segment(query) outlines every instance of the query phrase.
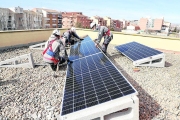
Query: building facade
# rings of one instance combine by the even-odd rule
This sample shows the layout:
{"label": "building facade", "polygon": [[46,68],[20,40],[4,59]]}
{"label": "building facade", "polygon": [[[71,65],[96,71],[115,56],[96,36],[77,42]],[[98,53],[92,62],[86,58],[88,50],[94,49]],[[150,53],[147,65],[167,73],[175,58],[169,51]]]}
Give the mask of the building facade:
{"label": "building facade", "polygon": [[90,28],[90,23],[92,20],[88,18],[88,16],[83,15],[82,12],[63,12],[62,15],[62,21],[63,25],[62,28],[69,28],[73,27],[82,28]]}
{"label": "building facade", "polygon": [[0,8],[0,30],[16,30],[37,29],[41,29],[42,27],[42,14],[36,13],[32,11],[28,10],[23,10],[23,8],[19,7],[14,7],[10,8]]}
{"label": "building facade", "polygon": [[112,18],[111,23],[111,28],[115,29],[113,30],[115,31],[119,31],[120,33],[123,28],[123,22],[119,20],[113,20]]}
{"label": "building facade", "polygon": [[162,26],[163,26],[164,19],[157,19],[145,18],[141,18],[139,24],[139,26],[142,31],[146,31],[151,30],[159,32],[162,30]]}
{"label": "building facade", "polygon": [[55,10],[46,9],[40,8],[35,8],[31,10],[34,11],[34,12],[42,14],[43,18],[42,17],[43,23],[42,21],[43,27],[44,28],[62,28],[62,13]]}
{"label": "building facade", "polygon": [[91,18],[93,21],[94,22],[97,24],[99,24],[103,26],[107,26],[107,20],[103,19],[103,18],[96,15],[97,16],[92,16]]}
{"label": "building facade", "polygon": [[0,31],[9,30],[15,30],[16,28],[17,22],[15,21],[16,17],[14,12],[7,8],[0,8]]}
{"label": "building facade", "polygon": [[104,17],[103,19],[107,21],[107,26],[110,30],[111,26],[111,18],[109,17]]}

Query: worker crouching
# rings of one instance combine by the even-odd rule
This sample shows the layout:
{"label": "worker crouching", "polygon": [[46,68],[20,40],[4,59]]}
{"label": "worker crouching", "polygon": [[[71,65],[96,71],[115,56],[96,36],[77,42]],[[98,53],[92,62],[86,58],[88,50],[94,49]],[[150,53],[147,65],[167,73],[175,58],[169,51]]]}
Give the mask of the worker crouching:
{"label": "worker crouching", "polygon": [[[57,29],[53,31],[51,36],[50,36],[48,41],[46,42],[45,47],[46,48],[44,52],[43,53],[43,61],[50,64],[51,67],[53,71],[56,71],[57,67],[57,65],[59,65],[67,61],[67,62],[71,62],[68,58],[68,56],[65,48],[61,40],[60,39],[60,31]],[[59,56],[60,51],[61,52],[63,56],[61,56],[63,57]]]}

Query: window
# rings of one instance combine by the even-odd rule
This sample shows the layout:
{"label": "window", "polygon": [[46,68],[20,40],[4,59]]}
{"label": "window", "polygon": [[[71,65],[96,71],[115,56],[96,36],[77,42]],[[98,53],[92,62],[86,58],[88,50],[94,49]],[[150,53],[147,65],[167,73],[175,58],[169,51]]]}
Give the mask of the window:
{"label": "window", "polygon": [[50,17],[49,13],[48,15],[47,13],[47,17]]}
{"label": "window", "polygon": [[53,23],[56,23],[56,20],[53,20]]}
{"label": "window", "polygon": [[49,26],[46,26],[46,28],[49,28]]}
{"label": "window", "polygon": [[47,23],[50,23],[50,20],[47,20]]}
{"label": "window", "polygon": [[53,14],[52,17],[56,17],[57,16]]}
{"label": "window", "polygon": [[56,28],[56,25],[53,25],[53,28]]}

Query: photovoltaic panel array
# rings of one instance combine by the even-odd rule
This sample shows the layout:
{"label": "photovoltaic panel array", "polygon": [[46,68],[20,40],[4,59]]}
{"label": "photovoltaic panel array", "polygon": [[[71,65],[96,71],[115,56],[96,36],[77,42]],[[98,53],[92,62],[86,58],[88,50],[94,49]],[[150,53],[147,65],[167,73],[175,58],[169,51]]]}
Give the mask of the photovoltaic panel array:
{"label": "photovoltaic panel array", "polygon": [[[73,63],[69,64],[68,63],[67,70],[66,80],[63,100],[61,116],[71,113],[85,109],[108,101],[128,95],[135,93],[137,92],[122,75],[111,62],[103,53],[99,52],[95,54],[94,53],[94,52],[89,55],[90,56],[85,56],[78,59],[78,58],[73,60]],[[83,42],[86,43],[90,43],[88,44],[80,44],[83,46],[90,46],[91,42]],[[92,46],[92,49],[98,49],[96,48]]]}
{"label": "photovoltaic panel array", "polygon": [[72,61],[76,59],[77,59],[87,56],[98,53],[100,53],[100,50],[94,47],[95,45],[95,44],[91,39],[89,36],[87,37],[83,40],[84,41],[78,42],[73,46],[71,47],[70,52],[69,59]]}
{"label": "photovoltaic panel array", "polygon": [[132,42],[125,44],[114,47],[121,52],[121,53],[125,55],[129,58],[134,61],[145,58],[156,55],[163,53],[159,51],[144,45],[136,42]]}

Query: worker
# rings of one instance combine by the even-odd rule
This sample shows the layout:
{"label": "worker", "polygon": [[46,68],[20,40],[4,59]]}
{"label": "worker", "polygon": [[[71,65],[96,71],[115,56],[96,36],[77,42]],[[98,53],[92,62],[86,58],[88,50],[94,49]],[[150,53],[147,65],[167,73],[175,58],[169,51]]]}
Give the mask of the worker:
{"label": "worker", "polygon": [[[44,61],[50,64],[51,67],[53,71],[55,71],[57,67],[57,65],[59,65],[67,61],[68,63],[72,63],[73,62],[69,60],[68,57],[66,50],[61,40],[60,39],[60,31],[57,29],[55,29],[52,33],[52,35],[50,36],[48,41],[46,42],[45,47],[46,48],[44,52],[43,53],[43,61]],[[63,57],[59,56],[60,51],[62,53]]]}
{"label": "worker", "polygon": [[97,24],[94,22],[93,22],[90,24],[90,28],[94,30],[94,31],[98,31],[98,37],[95,44],[96,48],[98,48],[99,43],[100,43],[103,36],[104,36],[104,41],[102,46],[102,50],[106,55],[108,45],[113,38],[113,34],[112,33],[106,26],[102,26],[98,24]]}
{"label": "worker", "polygon": [[62,37],[62,41],[65,47],[66,46],[68,45],[66,44],[72,44],[70,45],[74,44],[75,41],[71,39],[72,35],[78,39],[83,40],[83,38],[80,38],[76,33],[76,29],[77,28],[73,27],[68,31],[64,32]]}

